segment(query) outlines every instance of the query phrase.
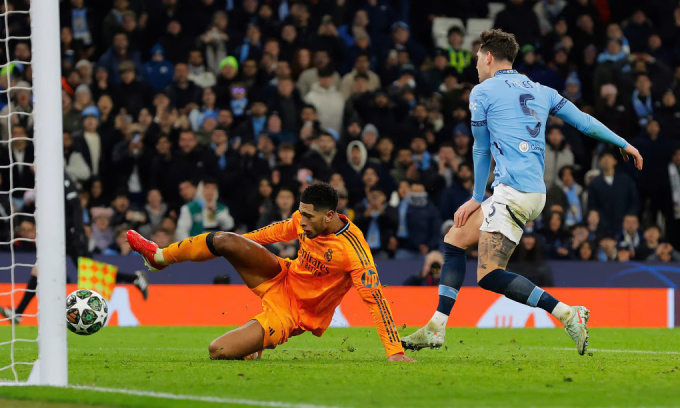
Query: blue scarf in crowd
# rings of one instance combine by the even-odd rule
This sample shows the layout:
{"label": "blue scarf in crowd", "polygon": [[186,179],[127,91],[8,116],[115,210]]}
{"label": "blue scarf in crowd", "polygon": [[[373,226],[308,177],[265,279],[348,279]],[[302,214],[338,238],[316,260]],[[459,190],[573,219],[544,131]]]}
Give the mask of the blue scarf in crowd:
{"label": "blue scarf in crowd", "polygon": [[568,204],[568,208],[566,213],[565,224],[569,226],[573,225],[582,221],[582,209],[581,202],[576,191],[576,182],[568,189],[565,188],[565,193],[567,200]]}
{"label": "blue scarf in crowd", "polygon": [[653,116],[653,110],[651,96],[649,95],[647,96],[644,105],[641,101],[639,97],[639,92],[637,89],[633,91],[632,98],[632,103],[638,117],[638,122],[640,126],[645,126],[649,123],[649,119]]}

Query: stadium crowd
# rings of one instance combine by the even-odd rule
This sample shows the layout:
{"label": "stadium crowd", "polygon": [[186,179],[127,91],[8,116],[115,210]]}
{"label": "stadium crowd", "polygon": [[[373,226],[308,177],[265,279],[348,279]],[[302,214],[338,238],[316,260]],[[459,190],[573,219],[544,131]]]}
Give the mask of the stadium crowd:
{"label": "stadium crowd", "polygon": [[[340,194],[339,211],[360,226],[376,258],[417,258],[437,250],[458,206],[470,198],[473,181],[468,93],[478,81],[475,66],[479,41],[471,41],[464,25],[447,27],[444,47],[433,39],[433,22],[450,16],[463,20],[489,18],[490,25],[515,34],[522,48],[514,66],[533,80],[553,88],[639,148],[646,162],[643,172],[637,172],[614,151],[552,117],[546,125],[545,175],[547,202],[542,217],[529,224],[514,256],[520,261],[555,259],[615,261],[642,260],[668,261],[680,259],[680,189],[680,9],[678,1],[594,0],[511,0],[491,16],[488,1],[288,0],[61,0],[61,50],[64,156],[67,175],[78,185],[90,247],[94,252],[129,254],[124,231],[133,227],[162,246],[211,229],[244,232],[290,217],[302,189],[316,180],[330,182]],[[0,164],[20,163],[0,172],[2,189],[33,186],[33,176],[32,119],[31,79],[30,42],[4,38],[29,35],[28,15],[9,14],[9,30],[1,32],[13,62],[0,70],[0,127],[4,141]],[[32,211],[33,191],[15,191],[0,200],[0,214]],[[15,224],[16,237],[35,237],[35,225],[30,218]],[[295,242],[271,247],[276,254],[295,257]],[[9,10],[28,10],[28,0],[7,0]],[[17,250],[31,250],[30,242],[16,242]],[[7,240],[10,225],[5,221],[3,241]]]}

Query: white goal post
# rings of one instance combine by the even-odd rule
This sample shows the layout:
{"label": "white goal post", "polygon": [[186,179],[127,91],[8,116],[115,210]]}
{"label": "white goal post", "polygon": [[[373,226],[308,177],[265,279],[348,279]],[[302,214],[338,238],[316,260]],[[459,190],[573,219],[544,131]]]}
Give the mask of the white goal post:
{"label": "white goal post", "polygon": [[68,384],[68,371],[65,310],[66,280],[65,246],[64,177],[61,94],[61,70],[59,0],[32,0],[30,10],[31,22],[34,111],[34,129],[36,188],[37,267],[38,271],[37,297],[39,302],[38,325],[38,362],[37,382],[42,385],[58,385],[63,386]]}
{"label": "white goal post", "polygon": [[[34,144],[34,157],[36,205],[35,210],[38,283],[36,291],[38,302],[38,358],[35,362],[15,360],[15,345],[36,342],[36,339],[18,339],[16,324],[10,317],[11,329],[11,341],[3,342],[10,348],[0,349],[2,353],[9,351],[10,365],[1,368],[13,372],[13,380],[0,380],[0,385],[39,385],[68,386],[68,370],[65,310],[66,272],[65,257],[64,168],[62,127],[60,29],[59,24],[59,0],[30,0],[31,37],[18,37],[10,31],[9,18],[13,13],[26,15],[27,11],[9,10],[7,0],[3,0],[6,12],[1,16],[5,27],[4,50],[7,56],[6,64],[1,66],[7,74],[8,89],[4,91],[10,96],[13,89],[25,89],[33,92],[33,108],[34,130],[33,139],[26,138],[27,142]],[[18,87],[11,83],[11,75],[14,65],[29,63],[10,60],[10,42],[31,40],[32,88]],[[9,296],[13,299],[27,290],[15,288],[14,268],[32,266],[15,263],[13,244],[17,241],[26,241],[26,238],[15,238],[13,228],[17,223],[15,216],[27,216],[13,211],[10,216],[10,248],[12,264],[9,269],[12,284]],[[12,105],[10,100],[8,113],[3,117],[7,118],[7,133],[12,141],[12,120],[14,116],[28,113],[12,112]],[[33,365],[28,381],[18,376],[15,368],[19,365]],[[14,165],[24,166],[29,164],[13,163],[10,155],[9,172],[16,171]],[[26,189],[14,188],[10,176],[9,193]],[[12,299],[11,308],[16,307],[16,301]],[[1,142],[9,147],[9,140]]]}

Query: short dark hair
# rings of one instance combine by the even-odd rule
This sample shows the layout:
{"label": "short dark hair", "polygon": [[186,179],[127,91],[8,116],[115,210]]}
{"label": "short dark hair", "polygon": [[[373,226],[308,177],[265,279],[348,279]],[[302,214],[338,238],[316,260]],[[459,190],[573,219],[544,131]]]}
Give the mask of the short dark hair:
{"label": "short dark hair", "polygon": [[337,209],[339,199],[337,192],[330,184],[323,182],[315,182],[307,187],[303,192],[300,198],[301,203],[313,205],[315,211],[328,210],[336,211]]}
{"label": "short dark hair", "polygon": [[447,33],[447,37],[452,35],[452,34],[456,33],[462,36],[463,34],[463,33],[460,27],[455,25],[450,28],[449,29]]}
{"label": "short dark hair", "polygon": [[319,78],[323,78],[332,77],[333,76],[335,72],[332,67],[329,65],[325,67],[318,69],[318,76]]}
{"label": "short dark hair", "polygon": [[218,179],[214,177],[210,176],[207,176],[202,180],[204,185],[209,184],[215,185],[218,186],[219,184]]}
{"label": "short dark hair", "polygon": [[504,32],[500,29],[484,30],[480,35],[481,41],[481,45],[480,49],[484,52],[488,51],[497,59],[502,60],[506,60],[513,63],[519,51],[519,44],[518,44],[514,34]]}

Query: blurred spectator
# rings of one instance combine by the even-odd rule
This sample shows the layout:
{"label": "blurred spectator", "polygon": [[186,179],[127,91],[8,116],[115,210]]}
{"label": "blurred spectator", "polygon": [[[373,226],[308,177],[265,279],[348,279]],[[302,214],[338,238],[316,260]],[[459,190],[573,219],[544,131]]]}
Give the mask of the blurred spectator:
{"label": "blurred spectator", "polygon": [[545,162],[545,169],[544,178],[546,186],[550,187],[558,178],[558,172],[565,166],[574,166],[574,155],[566,144],[564,136],[560,128],[554,127],[547,131],[546,141]]}
{"label": "blurred spectator", "polygon": [[449,60],[449,65],[456,69],[459,74],[462,74],[466,67],[470,66],[471,60],[471,56],[469,51],[463,48],[463,34],[461,30],[458,26],[452,26],[447,33],[448,48],[447,48]]}
{"label": "blurred spectator", "polygon": [[[359,74],[368,76],[368,85],[367,90],[372,92],[380,88],[381,85],[379,76],[375,72],[371,71],[370,58],[368,54],[361,54],[356,57],[352,71],[343,76],[339,87],[341,94],[346,101],[352,93],[352,89],[354,85],[355,78]],[[361,10],[356,13],[361,13]]]}
{"label": "blurred spectator", "polygon": [[597,260],[595,251],[594,250],[592,241],[584,241],[578,248],[576,254],[576,260],[583,261],[592,261]]}
{"label": "blurred spectator", "polygon": [[[73,98],[65,89],[62,93],[62,116],[64,132],[71,133],[82,130],[82,121],[81,112],[73,107]],[[5,125],[0,125],[3,126],[2,129],[6,129]]]}
{"label": "blurred spectator", "polygon": [[103,253],[105,255],[115,255],[126,256],[134,253],[131,248],[127,240],[127,231],[131,228],[126,225],[120,225],[116,230],[114,234],[114,240],[109,247],[104,250]]}
{"label": "blurred spectator", "polygon": [[360,200],[363,193],[361,179],[361,175],[366,164],[368,156],[367,151],[362,142],[358,141],[353,141],[348,144],[346,152],[346,163],[341,164],[340,172],[349,191],[350,200],[349,205],[354,206]]}
{"label": "blurred spectator", "polygon": [[11,199],[17,211],[21,211],[24,204],[23,198],[25,189],[33,189],[35,181],[34,166],[34,150],[33,141],[29,139],[25,129],[19,125],[14,125],[11,127],[10,142],[0,149],[0,162],[2,179],[7,181],[2,187],[8,190],[11,185],[14,190],[11,194]]}
{"label": "blurred spectator", "polygon": [[161,227],[163,219],[166,215],[168,211],[168,206],[163,200],[161,193],[158,189],[153,189],[148,191],[145,209],[148,219],[149,226],[153,231]]}
{"label": "blurred spectator", "polygon": [[[24,128],[29,134],[32,134],[33,126],[33,107],[31,99],[31,91],[27,89],[18,89],[11,92],[12,98],[9,104],[0,111],[0,137],[4,140],[8,140],[8,126],[18,125]],[[19,81],[16,86],[30,88],[30,83],[23,81]],[[7,118],[11,116],[11,123]]]}
{"label": "blurred spectator", "polygon": [[[313,84],[317,83],[319,79],[319,70],[326,68],[332,69],[330,66],[331,61],[327,50],[321,49],[314,52],[313,67],[308,68],[299,74],[297,85],[301,95],[305,97],[312,88]],[[340,81],[340,77],[338,73],[333,71],[331,75],[332,77],[332,86],[337,87]]]}
{"label": "blurred spectator", "polygon": [[191,127],[194,132],[198,131],[203,124],[206,115],[214,115],[217,124],[218,116],[218,110],[216,106],[216,96],[213,88],[208,87],[202,90],[202,105],[193,109],[189,114],[188,117]]}
{"label": "blurred spectator", "polygon": [[165,59],[165,50],[163,46],[158,43],[151,48],[151,59],[143,65],[143,77],[145,82],[149,84],[154,92],[158,92],[167,88],[171,83],[174,77],[174,68],[173,64]]}
{"label": "blurred spectator", "polygon": [[626,246],[632,253],[635,257],[635,252],[641,244],[641,235],[639,230],[640,224],[637,215],[633,214],[628,214],[624,216],[621,231],[618,237],[619,246]]}
{"label": "blurred spectator", "polygon": [[[396,231],[398,223],[398,214],[396,209],[387,205],[387,198],[382,190],[378,186],[373,186],[365,199],[359,204],[355,210],[355,217],[354,222],[362,231],[375,259],[385,259],[393,255],[398,246],[398,241],[396,237]],[[366,170],[373,170],[371,167]]]}
{"label": "blurred spectator", "polygon": [[640,128],[644,128],[650,121],[654,114],[654,110],[653,106],[655,101],[652,97],[652,84],[649,77],[644,73],[638,75],[635,84],[635,88],[632,94],[632,103],[633,109],[637,117],[637,121]]}
{"label": "blurred spectator", "polygon": [[174,80],[168,87],[166,91],[173,105],[179,109],[182,114],[187,114],[199,104],[201,100],[201,88],[193,82],[189,80],[189,72],[188,65],[184,63],[179,63],[175,65]]}
{"label": "blurred spectator", "polygon": [[617,253],[617,241],[613,236],[609,235],[604,235],[599,241],[599,248],[596,256],[598,261],[604,262],[615,261],[617,258],[616,251]]}
{"label": "blurred spectator", "polygon": [[553,280],[551,270],[544,261],[540,242],[534,234],[524,234],[521,239],[517,248],[514,252],[509,264],[513,271],[529,279],[533,282],[541,282],[540,285],[545,286],[553,286]]}
{"label": "blurred spectator", "polygon": [[588,227],[584,224],[577,224],[572,227],[571,232],[571,238],[569,243],[568,248],[570,252],[569,255],[571,259],[577,259],[579,256],[578,252],[583,243],[589,240]]}
{"label": "blurred spectator", "polygon": [[534,5],[533,10],[537,17],[539,22],[539,26],[543,34],[551,32],[561,13],[567,3],[565,0],[548,0],[544,1],[539,1]]}
{"label": "blurred spectator", "polygon": [[631,261],[634,252],[630,246],[623,244],[619,244],[617,248],[616,259],[619,262],[627,262]]}
{"label": "blurred spectator", "polygon": [[338,154],[336,142],[331,133],[327,132],[322,132],[320,136],[311,142],[310,149],[301,160],[301,166],[307,168],[312,171],[314,178],[324,181],[328,181],[333,173],[338,172],[343,161],[342,154]]}
{"label": "blurred spectator", "polygon": [[405,286],[434,286],[438,285],[441,274],[441,269],[444,262],[443,255],[438,251],[432,251],[426,255],[423,268],[419,274],[410,277],[402,284]]}
{"label": "blurred spectator", "polygon": [[121,81],[119,69],[122,62],[129,61],[134,64],[138,77],[142,74],[141,70],[142,64],[141,57],[139,51],[131,49],[127,35],[122,32],[114,34],[111,47],[101,56],[98,62],[99,66],[104,68],[109,74],[111,83],[116,87]]}
{"label": "blurred spectator", "polygon": [[620,96],[617,87],[613,84],[610,83],[602,85],[599,89],[599,97],[596,103],[595,112],[595,116],[605,125],[613,131],[625,139],[629,139],[635,134],[636,122],[635,116],[632,111],[632,106]]}
{"label": "blurred spectator", "polygon": [[398,209],[399,220],[397,230],[398,248],[394,256],[398,259],[411,259],[426,255],[431,250],[438,248],[439,240],[439,227],[441,224],[441,219],[438,211],[435,206],[431,203],[425,190],[425,186],[421,183],[413,183],[411,186],[411,191],[400,203]]}
{"label": "blurred spectator", "polygon": [[[277,88],[277,92],[275,96],[268,101],[270,111],[275,112],[280,121],[280,125],[279,129],[269,129],[270,131],[274,130],[278,135],[277,139],[282,142],[286,139],[285,141],[291,142],[295,141],[290,137],[298,133],[300,126],[300,115],[303,104],[298,91],[295,88],[294,83],[290,77],[282,77],[278,79]],[[288,136],[282,136],[283,132]]]}
{"label": "blurred spectator", "polygon": [[540,36],[540,31],[538,18],[529,5],[523,0],[511,0],[506,8],[497,14],[493,26],[495,28],[500,28],[507,32],[514,33],[520,46],[527,44],[535,44]]}
{"label": "blurred spectator", "polygon": [[662,243],[658,245],[658,246],[654,254],[651,255],[645,260],[653,262],[680,262],[680,253],[676,250],[668,243]]}
{"label": "blurred spectator", "polygon": [[244,118],[238,127],[234,130],[234,136],[241,139],[243,141],[249,141],[257,144],[260,134],[266,129],[267,121],[267,106],[264,101],[258,98],[252,98],[250,101],[250,109],[248,114],[244,116]]}
{"label": "blurred spectator", "polygon": [[118,102],[120,107],[124,107],[129,114],[135,119],[144,107],[151,105],[153,98],[153,92],[150,86],[143,82],[137,80],[134,63],[130,61],[126,61],[120,64],[119,70],[121,77],[121,83],[118,88],[119,90]]}
{"label": "blurred spectator", "polygon": [[189,38],[183,30],[182,24],[178,20],[172,19],[167,24],[165,33],[159,38],[158,43],[163,46],[166,51],[166,56],[167,60],[176,66],[177,64],[186,62],[189,51],[192,47],[193,42],[191,38]]}
{"label": "blurred spectator", "polygon": [[304,98],[306,102],[315,106],[321,126],[326,129],[332,129],[338,133],[342,128],[342,114],[344,107],[344,100],[341,93],[337,89],[334,83],[334,74],[337,75],[332,69],[326,67],[318,70],[318,81],[312,85],[310,91],[306,94]]}
{"label": "blurred spectator", "polygon": [[635,254],[635,260],[645,260],[654,254],[655,254],[660,242],[661,237],[661,233],[659,227],[655,225],[647,227],[644,231],[644,240],[638,247]]}
{"label": "blurred spectator", "polygon": [[583,213],[585,206],[583,194],[584,190],[575,180],[574,167],[567,164],[559,169],[558,178],[547,191],[545,208],[549,208],[556,204],[561,206],[565,212],[565,225],[569,227],[575,224],[583,221]]}
{"label": "blurred spectator", "polygon": [[73,140],[70,134],[65,131],[63,135],[64,157],[65,166],[67,174],[77,183],[82,183],[88,181],[91,176],[91,171],[81,153],[73,149]]}
{"label": "blurred spectator", "polygon": [[547,223],[544,228],[540,231],[545,240],[545,254],[548,259],[567,259],[569,255],[569,251],[568,246],[569,236],[563,225],[563,219],[561,214],[554,212],[547,217]]}
{"label": "blurred spectator", "polygon": [[113,232],[110,225],[110,219],[113,214],[113,210],[109,208],[96,207],[91,209],[93,223],[91,229],[92,229],[92,233],[89,244],[89,250],[93,253],[102,253],[112,244],[114,239]]}
{"label": "blurred spectator", "polygon": [[634,181],[625,173],[616,170],[617,159],[611,151],[604,151],[600,158],[600,166],[603,174],[593,179],[588,189],[588,208],[598,210],[607,229],[614,230],[621,224],[624,214],[637,214],[639,210],[639,199]]}
{"label": "blurred spectator", "polygon": [[472,196],[472,190],[474,186],[474,176],[472,164],[468,162],[466,162],[459,165],[457,174],[449,186],[442,191],[439,207],[442,217],[452,217],[458,208]]}
{"label": "blurred spectator", "polygon": [[189,52],[188,66],[189,72],[189,80],[194,82],[197,85],[202,88],[213,87],[216,83],[216,79],[213,73],[206,69],[204,62],[203,55],[200,50],[194,49]]}
{"label": "blurred spectator", "polygon": [[203,180],[203,199],[191,201],[181,207],[180,213],[177,224],[177,229],[174,237],[178,241],[206,232],[217,231],[228,231],[234,228],[234,221],[230,214],[229,209],[224,205],[218,202],[218,184],[216,180],[208,178]]}

